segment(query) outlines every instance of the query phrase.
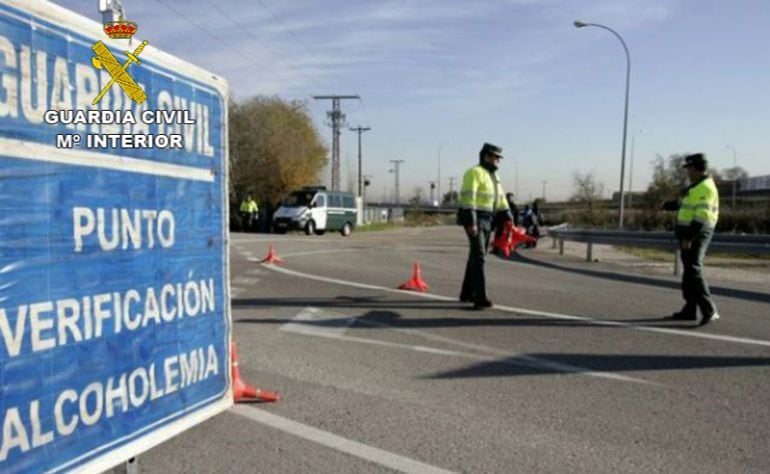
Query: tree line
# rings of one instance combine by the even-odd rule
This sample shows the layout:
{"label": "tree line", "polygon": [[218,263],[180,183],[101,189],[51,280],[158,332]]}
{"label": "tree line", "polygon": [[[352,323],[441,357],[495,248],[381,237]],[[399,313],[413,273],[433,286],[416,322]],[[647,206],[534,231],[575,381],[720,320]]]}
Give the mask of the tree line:
{"label": "tree line", "polygon": [[[673,154],[666,158],[659,155],[652,161],[653,173],[652,179],[644,193],[634,193],[634,208],[627,207],[627,227],[648,230],[670,229],[673,224],[672,213],[662,211],[663,204],[681,197],[688,184],[686,171],[682,167],[686,154]],[[712,168],[707,171],[715,180],[720,191],[722,205],[717,230],[729,232],[764,233],[770,232],[770,202],[752,202],[733,207],[729,192],[729,183],[749,177],[747,171],[739,166],[722,170]],[[578,206],[563,216],[573,225],[584,227],[613,227],[617,225],[616,207],[618,203],[604,198],[604,184],[598,181],[593,171],[582,173],[576,170],[573,174],[573,192],[570,201]],[[628,194],[624,202],[629,203]]]}
{"label": "tree line", "polygon": [[274,208],[288,193],[301,187],[321,183],[321,174],[327,164],[327,149],[312,121],[306,103],[301,101],[288,101],[275,97],[254,97],[240,103],[231,101],[228,106],[230,195],[231,205],[235,205],[247,195],[254,197],[261,207]]}

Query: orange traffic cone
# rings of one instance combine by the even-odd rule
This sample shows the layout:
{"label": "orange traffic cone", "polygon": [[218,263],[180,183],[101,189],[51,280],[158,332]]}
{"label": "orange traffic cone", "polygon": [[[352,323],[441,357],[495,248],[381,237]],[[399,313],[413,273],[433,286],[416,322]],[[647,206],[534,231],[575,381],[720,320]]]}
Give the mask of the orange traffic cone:
{"label": "orange traffic cone", "polygon": [[419,263],[415,260],[413,267],[413,275],[411,279],[405,282],[398,287],[398,289],[409,290],[424,292],[430,287],[421,277],[421,273]]}
{"label": "orange traffic cone", "polygon": [[512,252],[515,252],[516,247],[521,243],[535,243],[538,241],[534,237],[527,235],[524,229],[520,227],[516,227],[510,222],[507,221],[503,232],[499,238],[493,241],[493,248],[497,249],[502,253],[505,258],[509,257]]}
{"label": "orange traffic cone", "polygon": [[233,397],[235,402],[250,401],[254,401],[273,402],[279,400],[280,396],[276,393],[256,388],[244,382],[240,375],[236,345],[235,341],[232,341],[231,359],[233,387]]}
{"label": "orange traffic cone", "polygon": [[267,255],[264,259],[259,262],[261,263],[280,264],[284,264],[284,260],[277,256],[275,252],[272,244],[269,244],[269,251]]}
{"label": "orange traffic cone", "polygon": [[499,251],[504,257],[509,258],[512,249],[511,240],[512,231],[511,233],[512,224],[507,221],[505,227],[499,238],[495,239],[492,244],[493,248]]}
{"label": "orange traffic cone", "polygon": [[510,237],[511,239],[511,243],[513,250],[520,243],[537,243],[537,238],[526,234],[525,228],[511,226],[512,233]]}

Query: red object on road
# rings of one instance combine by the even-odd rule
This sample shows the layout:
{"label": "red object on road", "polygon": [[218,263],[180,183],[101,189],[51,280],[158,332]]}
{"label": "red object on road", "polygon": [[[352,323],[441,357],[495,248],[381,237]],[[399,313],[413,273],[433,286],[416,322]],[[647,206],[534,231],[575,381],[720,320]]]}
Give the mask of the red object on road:
{"label": "red object on road", "polygon": [[413,267],[413,275],[411,279],[401,284],[398,289],[415,291],[424,292],[430,287],[422,278],[419,263],[415,260]]}
{"label": "red object on road", "polygon": [[269,251],[266,257],[260,261],[260,263],[279,264],[281,265],[285,263],[284,260],[277,256],[275,252],[272,244],[269,244]]}
{"label": "red object on road", "polygon": [[260,389],[248,384],[241,378],[235,341],[232,341],[231,360],[231,374],[233,382],[233,398],[235,402],[255,401],[272,402],[279,400],[279,396],[277,393]]}
{"label": "red object on road", "polygon": [[511,253],[515,251],[516,246],[522,243],[536,243],[537,239],[531,236],[527,235],[523,228],[513,226],[512,222],[508,221],[505,225],[505,227],[501,236],[493,241],[493,248],[500,250],[504,257],[509,257]]}

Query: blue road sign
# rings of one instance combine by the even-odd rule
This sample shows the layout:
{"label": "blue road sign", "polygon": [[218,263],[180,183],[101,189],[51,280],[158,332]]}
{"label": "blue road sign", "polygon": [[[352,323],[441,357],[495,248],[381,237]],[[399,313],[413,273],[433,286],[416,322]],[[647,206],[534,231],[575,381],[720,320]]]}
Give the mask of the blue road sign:
{"label": "blue road sign", "polygon": [[[225,81],[152,47],[152,38],[133,63],[127,53],[136,50],[140,40],[110,39],[99,24],[50,3],[37,0],[0,0],[0,424],[0,472],[99,472],[120,463],[231,406],[229,351],[230,323],[227,252],[227,101]],[[137,104],[104,66],[93,45],[101,40],[147,98]],[[91,105],[106,87],[99,103]]]}

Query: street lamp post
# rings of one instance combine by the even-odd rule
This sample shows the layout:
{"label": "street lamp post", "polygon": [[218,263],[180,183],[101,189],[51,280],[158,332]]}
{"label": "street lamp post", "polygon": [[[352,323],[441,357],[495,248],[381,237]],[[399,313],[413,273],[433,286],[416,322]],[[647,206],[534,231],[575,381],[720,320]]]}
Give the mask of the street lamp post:
{"label": "street lamp post", "polygon": [[628,207],[630,210],[632,206],[633,188],[633,167],[634,163],[635,143],[635,139],[637,132],[641,135],[646,132],[642,129],[636,130],[632,135],[630,155],[629,172],[629,178],[628,201]]}
{"label": "street lamp post", "polygon": [[395,202],[397,208],[400,204],[400,196],[399,169],[399,165],[405,161],[403,160],[390,160],[391,163],[393,163],[394,167],[393,171],[395,176]]}
{"label": "street lamp post", "polygon": [[361,197],[363,192],[362,187],[363,180],[362,177],[362,156],[361,137],[362,133],[372,129],[369,127],[363,127],[360,126],[356,127],[352,127],[348,130],[358,132],[358,196]]}
{"label": "street lamp post", "polygon": [[438,201],[438,205],[437,207],[440,211],[441,207],[442,196],[441,193],[441,154],[443,143],[438,146],[438,174],[437,185]]}
{"label": "street lamp post", "polygon": [[619,228],[623,228],[624,215],[624,184],[625,162],[626,143],[627,131],[627,123],[629,104],[630,76],[630,55],[626,44],[620,35],[614,30],[604,25],[593,23],[587,23],[580,21],[574,21],[574,27],[579,28],[592,26],[604,29],[612,33],[621,43],[625,51],[627,63],[626,72],[625,101],[624,114],[622,148],[620,182],[620,198],[619,221]]}
{"label": "street lamp post", "polygon": [[516,156],[509,155],[510,159],[512,159],[514,164],[514,195],[518,197],[518,185],[519,177],[518,164],[518,160],[514,157]]}
{"label": "street lamp post", "polygon": [[736,196],[737,166],[737,154],[735,149],[731,145],[727,145],[726,148],[731,150],[733,154],[733,168],[732,199],[731,208],[735,210]]}

